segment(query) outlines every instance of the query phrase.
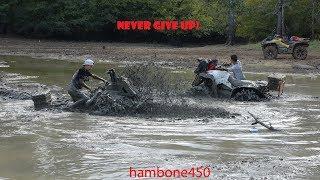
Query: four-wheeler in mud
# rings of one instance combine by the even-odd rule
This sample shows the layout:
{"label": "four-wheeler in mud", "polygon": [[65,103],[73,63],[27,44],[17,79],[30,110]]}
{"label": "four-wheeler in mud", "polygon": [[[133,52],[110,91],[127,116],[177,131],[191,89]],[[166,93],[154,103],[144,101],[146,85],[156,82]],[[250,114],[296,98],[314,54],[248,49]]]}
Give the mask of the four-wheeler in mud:
{"label": "four-wheeler in mud", "polygon": [[261,43],[262,48],[265,60],[266,59],[276,59],[278,54],[291,54],[295,58],[293,59],[303,60],[307,58],[308,52],[307,48],[309,45],[309,41],[311,41],[307,38],[301,38],[294,36],[292,36],[289,40],[285,40],[281,37],[276,35],[273,37],[269,37],[263,40]]}
{"label": "four-wheeler in mud", "polygon": [[220,98],[232,99],[240,101],[257,101],[266,100],[270,97],[268,93],[270,90],[278,91],[278,97],[283,93],[285,80],[283,76],[269,76],[268,81],[263,81],[237,80],[231,77],[229,73],[225,71],[213,70],[206,73],[200,73],[199,75],[203,83],[196,85],[198,86],[193,86],[192,91],[196,93],[202,92],[203,93],[208,94],[215,97]]}

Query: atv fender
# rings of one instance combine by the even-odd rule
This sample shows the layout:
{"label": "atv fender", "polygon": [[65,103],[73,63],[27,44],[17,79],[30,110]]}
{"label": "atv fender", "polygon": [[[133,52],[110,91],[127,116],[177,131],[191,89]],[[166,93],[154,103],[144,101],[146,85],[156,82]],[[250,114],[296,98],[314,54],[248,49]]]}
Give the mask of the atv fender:
{"label": "atv fender", "polygon": [[263,49],[267,47],[268,46],[275,46],[278,50],[278,48],[277,44],[276,44],[272,42],[267,42],[263,44],[262,43],[262,47]]}
{"label": "atv fender", "polygon": [[302,42],[294,44],[294,48],[293,49],[298,46],[309,47],[309,44],[304,42]]}

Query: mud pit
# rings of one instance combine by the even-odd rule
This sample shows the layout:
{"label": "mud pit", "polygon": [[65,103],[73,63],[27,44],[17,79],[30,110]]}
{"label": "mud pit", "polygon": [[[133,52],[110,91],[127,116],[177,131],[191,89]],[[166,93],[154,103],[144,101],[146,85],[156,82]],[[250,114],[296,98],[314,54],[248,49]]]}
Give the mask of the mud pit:
{"label": "mud pit", "polygon": [[[51,111],[35,111],[31,100],[12,99],[5,95],[1,96],[0,105],[0,138],[2,139],[0,155],[0,176],[4,178],[31,179],[42,177],[49,178],[62,178],[66,176],[76,178],[102,178],[123,179],[128,178],[129,166],[138,169],[152,168],[157,166],[165,169],[188,168],[200,166],[210,166],[212,171],[210,178],[228,179],[233,178],[258,179],[262,178],[275,179],[317,179],[320,175],[320,156],[319,130],[320,111],[319,94],[320,90],[319,75],[289,75],[287,82],[286,92],[282,98],[266,102],[251,102],[247,103],[230,101],[219,101],[203,97],[185,98],[188,104],[205,110],[212,107],[220,109],[225,113],[220,116],[197,116],[188,108],[189,116],[165,116],[160,112],[151,116],[98,116],[75,112]],[[61,92],[64,83],[68,82],[74,70],[70,70],[63,62],[59,63],[53,62],[47,74],[33,70],[31,65],[42,64],[47,67],[46,62],[36,63],[29,59],[29,68],[21,65],[22,61],[12,58],[1,58],[12,68],[0,68],[6,72],[2,74],[1,87],[11,88],[30,93],[49,89],[56,93],[55,98],[62,96]],[[258,133],[250,133],[252,118],[246,111],[250,111],[266,122],[271,122],[273,126],[282,130],[278,132],[271,132],[257,125]],[[262,79],[266,74],[245,74],[251,79]],[[101,76],[106,65],[98,65],[96,70]],[[170,71],[188,77],[189,72]],[[181,101],[177,99],[176,104],[181,106]],[[8,74],[18,72],[23,75]]]}

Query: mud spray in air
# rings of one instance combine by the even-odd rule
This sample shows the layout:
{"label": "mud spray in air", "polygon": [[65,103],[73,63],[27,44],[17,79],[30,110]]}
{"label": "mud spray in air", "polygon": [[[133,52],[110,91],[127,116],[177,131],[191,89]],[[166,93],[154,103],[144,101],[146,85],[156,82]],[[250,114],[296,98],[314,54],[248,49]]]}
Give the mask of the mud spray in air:
{"label": "mud spray in air", "polygon": [[[7,56],[1,57],[0,108],[0,130],[1,148],[0,175],[6,177],[33,179],[45,175],[49,177],[108,178],[127,178],[128,167],[143,168],[158,167],[170,169],[211,166],[213,178],[262,178],[266,177],[283,179],[298,178],[315,179],[320,176],[320,145],[319,141],[320,115],[320,79],[318,75],[287,75],[285,93],[281,98],[258,102],[243,102],[215,99],[205,96],[191,96],[187,92],[192,81],[192,71],[187,69],[169,69],[155,70],[156,65],[142,65],[126,67],[120,64],[98,64],[95,69],[96,73],[106,77],[106,70],[114,68],[117,75],[126,76],[139,96],[139,101],[134,100],[127,103],[114,101],[112,110],[101,111],[101,106],[94,107],[89,113],[64,111],[63,106],[69,103],[65,88],[78,64],[61,61],[46,61],[22,57]],[[31,99],[31,95],[50,91],[55,106],[36,111]],[[272,132],[259,125],[253,126],[258,130],[254,133],[250,132],[254,120],[248,112],[252,113],[262,121],[270,124],[281,131]],[[248,79],[264,81],[267,74],[247,74]],[[120,111],[126,107],[133,107],[134,111]],[[103,88],[105,84],[100,84],[95,88]],[[118,95],[109,93],[112,99]],[[34,69],[44,69],[39,71]]]}

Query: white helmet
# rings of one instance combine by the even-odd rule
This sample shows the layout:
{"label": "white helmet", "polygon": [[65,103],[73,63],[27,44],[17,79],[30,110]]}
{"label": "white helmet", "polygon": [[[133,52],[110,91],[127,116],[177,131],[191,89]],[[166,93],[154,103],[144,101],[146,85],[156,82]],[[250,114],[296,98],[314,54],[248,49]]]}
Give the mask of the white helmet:
{"label": "white helmet", "polygon": [[89,65],[93,66],[94,65],[94,61],[90,59],[86,59],[83,64],[84,65]]}

